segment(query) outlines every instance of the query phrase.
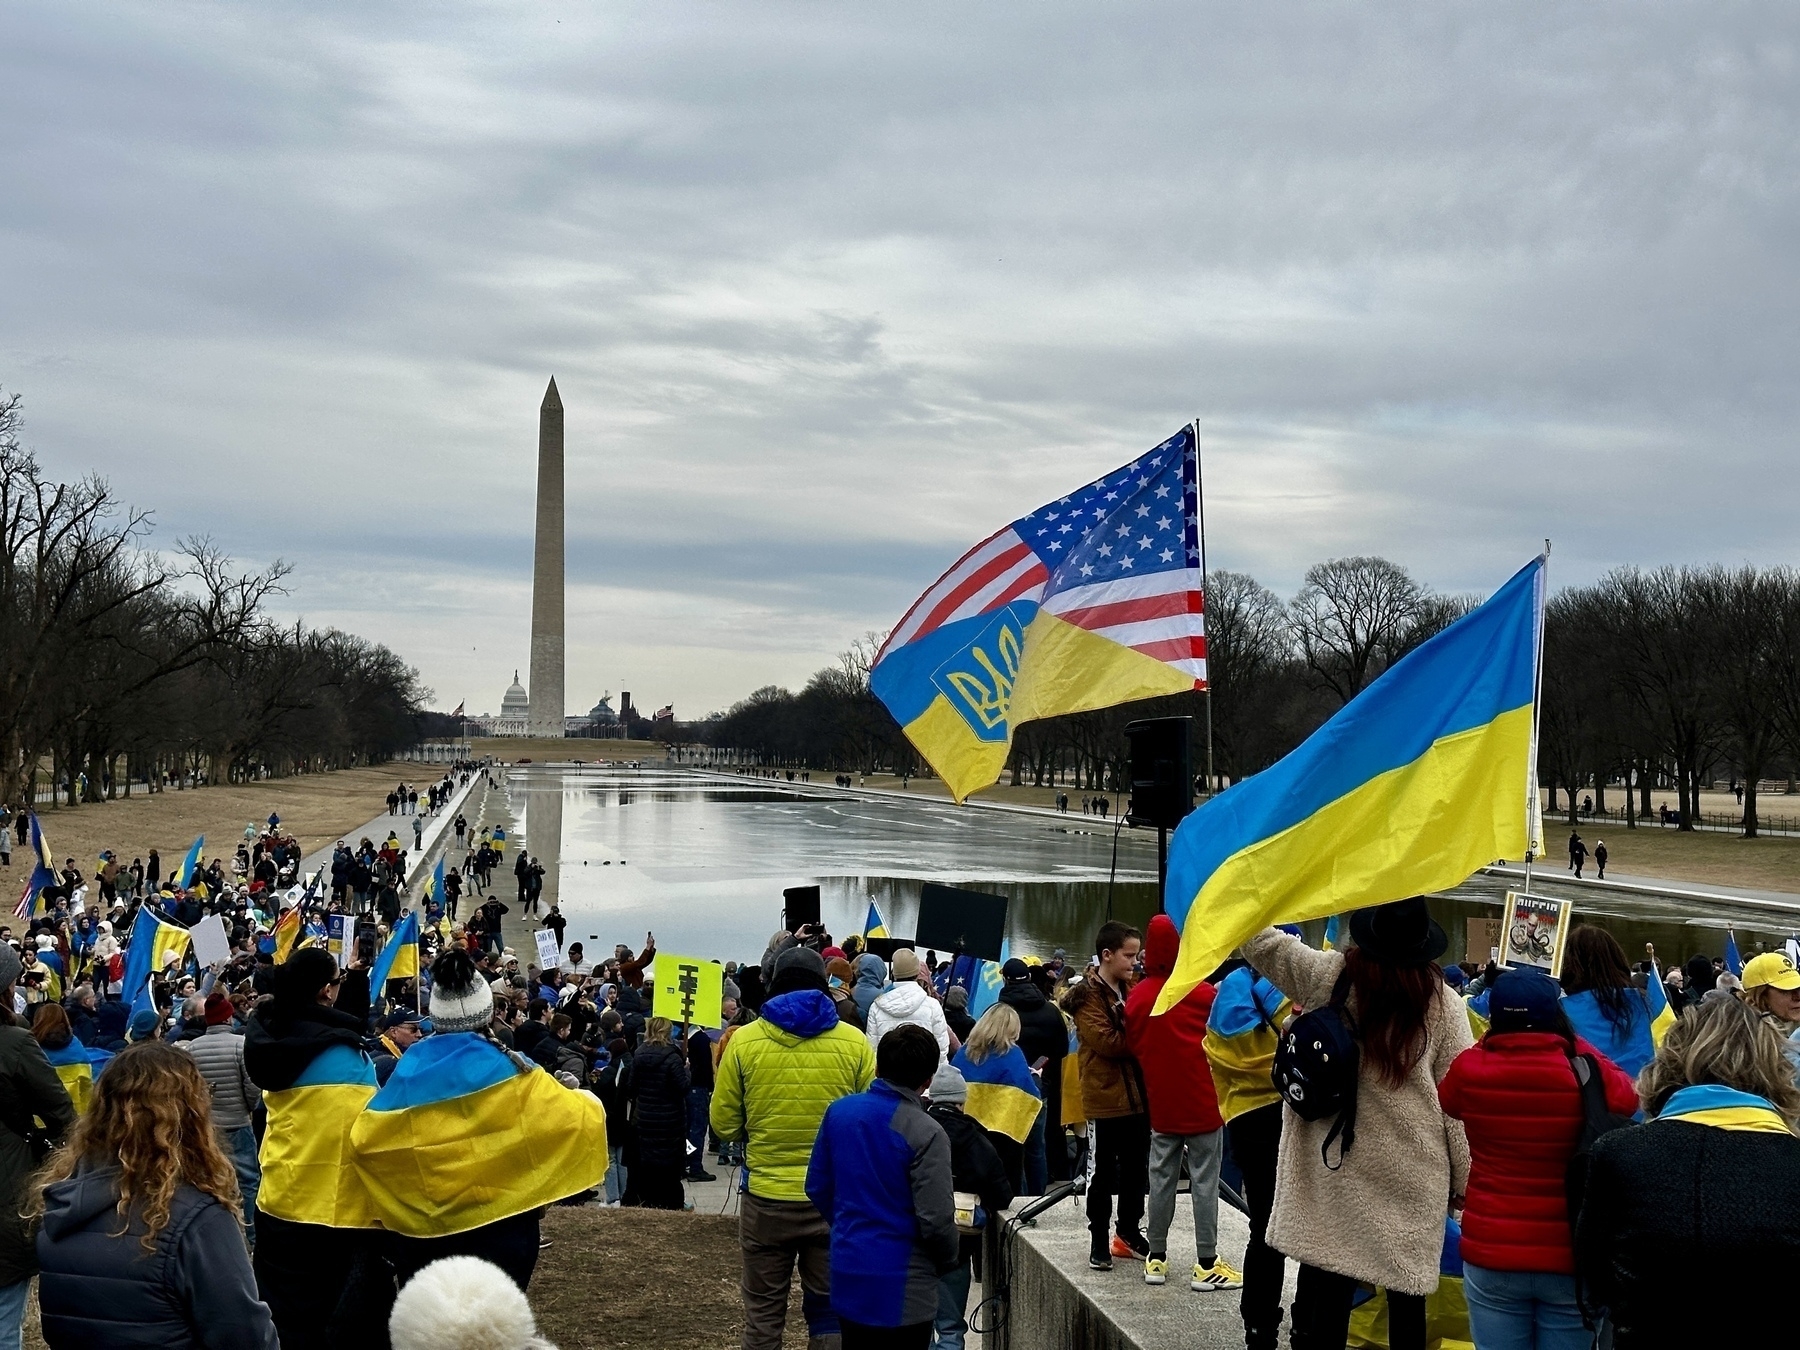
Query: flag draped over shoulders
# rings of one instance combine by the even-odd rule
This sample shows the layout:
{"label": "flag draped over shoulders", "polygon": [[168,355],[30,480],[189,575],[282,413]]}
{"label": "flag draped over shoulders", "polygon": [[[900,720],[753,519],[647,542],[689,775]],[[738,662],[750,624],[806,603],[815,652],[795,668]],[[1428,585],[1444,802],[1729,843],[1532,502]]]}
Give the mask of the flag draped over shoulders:
{"label": "flag draped over shoulders", "polygon": [[951,1062],[962,1073],[967,1085],[966,1114],[980,1122],[984,1129],[1001,1134],[1020,1143],[1025,1142],[1042,1106],[1041,1091],[1020,1049],[1015,1045],[1002,1053],[989,1055],[977,1064],[970,1056],[966,1047],[959,1050]]}
{"label": "flag draped over shoulders", "polygon": [[430,1036],[405,1051],[385,1085],[371,1098],[351,1128],[351,1154],[380,1226],[411,1237],[428,1238],[460,1233],[532,1210],[598,1185],[608,1167],[605,1121],[600,1101],[590,1093],[566,1088],[537,1066],[522,1067],[510,1053],[479,1035],[456,1034]]}
{"label": "flag draped over shoulders", "polygon": [[1246,939],[1269,924],[1320,918],[1462,883],[1476,869],[1500,858],[1522,859],[1535,829],[1534,712],[1542,629],[1544,558],[1539,557],[1512,577],[1489,600],[1402,658],[1281,761],[1207,801],[1182,822],[1170,843],[1165,910],[1183,928],[1179,961],[1158,1002],[1159,1012],[1177,1003]]}
{"label": "flag draped over shoulders", "polygon": [[920,597],[884,642],[871,671],[870,685],[958,801],[996,781],[1007,759],[1014,727],[1032,720],[1205,687],[1206,667],[1196,488],[1198,451],[1192,426],[1119,469],[1009,524],[973,547]]}

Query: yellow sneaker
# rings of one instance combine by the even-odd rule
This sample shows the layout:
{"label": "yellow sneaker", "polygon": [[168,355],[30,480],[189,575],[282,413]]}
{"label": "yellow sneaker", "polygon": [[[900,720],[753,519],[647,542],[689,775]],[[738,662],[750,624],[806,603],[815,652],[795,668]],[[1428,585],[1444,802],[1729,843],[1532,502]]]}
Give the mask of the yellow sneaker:
{"label": "yellow sneaker", "polygon": [[1144,1274],[1144,1280],[1147,1285],[1163,1285],[1166,1281],[1168,1263],[1165,1259],[1150,1258],[1145,1261]]}
{"label": "yellow sneaker", "polygon": [[1216,1258],[1211,1266],[1195,1265],[1190,1287],[1193,1291],[1206,1292],[1221,1290],[1234,1290],[1242,1288],[1242,1275],[1222,1258]]}

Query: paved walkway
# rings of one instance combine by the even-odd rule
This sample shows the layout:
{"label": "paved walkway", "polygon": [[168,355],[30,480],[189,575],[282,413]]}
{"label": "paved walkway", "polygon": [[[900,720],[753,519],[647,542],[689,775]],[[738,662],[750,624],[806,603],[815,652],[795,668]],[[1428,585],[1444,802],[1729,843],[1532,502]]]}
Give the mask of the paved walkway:
{"label": "paved walkway", "polygon": [[[343,832],[339,837],[354,846],[364,836],[379,844],[392,832],[398,837],[407,853],[408,865],[407,883],[409,887],[427,874],[428,866],[433,865],[441,845],[453,839],[452,825],[459,810],[466,813],[473,794],[476,801],[484,790],[481,775],[476,772],[468,786],[459,788],[437,814],[423,816],[422,845],[415,850],[412,843],[413,817],[384,812],[356,830]],[[303,859],[300,871],[302,878],[322,869],[327,873],[321,894],[328,892],[330,864],[336,845],[335,841]]]}
{"label": "paved walkway", "polygon": [[[1732,887],[1708,882],[1695,882],[1614,872],[1602,881],[1595,877],[1576,878],[1568,869],[1544,865],[1534,869],[1533,882],[1561,887],[1579,888],[1598,892],[1615,891],[1642,892],[1682,900],[1725,900],[1754,907],[1800,913],[1800,893]],[[1480,870],[1490,875],[1523,879],[1526,871],[1521,866],[1491,866]]]}

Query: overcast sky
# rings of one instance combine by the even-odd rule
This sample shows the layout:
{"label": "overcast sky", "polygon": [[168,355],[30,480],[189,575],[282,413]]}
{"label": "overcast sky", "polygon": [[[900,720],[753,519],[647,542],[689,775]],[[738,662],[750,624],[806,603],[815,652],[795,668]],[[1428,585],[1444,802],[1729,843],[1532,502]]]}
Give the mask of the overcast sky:
{"label": "overcast sky", "polygon": [[554,373],[568,412],[570,711],[610,690],[697,717],[769,682],[796,686],[866,629],[885,629],[969,543],[1202,418],[1210,564],[1250,571],[1284,594],[1322,557],[1381,552],[1441,589],[1489,591],[1553,536],[1553,583],[1586,580],[1618,562],[1800,562],[1795,358],[1800,352],[1800,11],[1790,4],[834,5],[81,4],[8,2],[0,11],[0,386],[25,394],[26,440],[58,475],[97,469],[158,519],[158,539],[208,532],[246,563],[294,562],[288,611],[385,641],[418,666],[439,707],[491,711],[527,651],[537,404]]}

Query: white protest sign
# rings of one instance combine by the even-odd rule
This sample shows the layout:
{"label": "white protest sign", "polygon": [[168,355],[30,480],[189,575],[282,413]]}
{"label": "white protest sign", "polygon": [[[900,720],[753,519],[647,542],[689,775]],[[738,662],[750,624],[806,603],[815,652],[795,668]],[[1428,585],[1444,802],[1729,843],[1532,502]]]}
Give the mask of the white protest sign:
{"label": "white protest sign", "polygon": [[229,939],[221,916],[214,914],[201,918],[190,930],[193,955],[201,968],[229,962],[231,958]]}
{"label": "white protest sign", "polygon": [[534,938],[537,946],[539,967],[544,970],[559,969],[562,964],[562,957],[555,932],[547,929],[534,931]]}

